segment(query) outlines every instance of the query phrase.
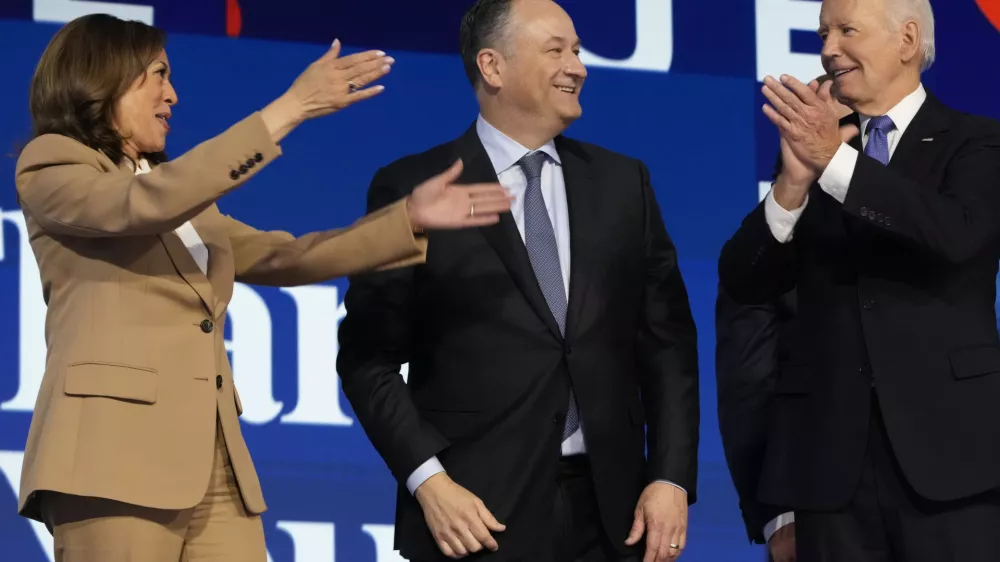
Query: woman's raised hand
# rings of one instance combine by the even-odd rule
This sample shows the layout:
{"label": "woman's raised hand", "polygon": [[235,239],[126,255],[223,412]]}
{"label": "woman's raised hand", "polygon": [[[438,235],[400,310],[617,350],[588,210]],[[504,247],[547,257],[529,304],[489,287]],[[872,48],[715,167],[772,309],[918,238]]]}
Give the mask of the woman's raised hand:
{"label": "woman's raised hand", "polygon": [[341,45],[338,39],[324,55],[308,66],[285,93],[262,111],[262,116],[276,143],[304,120],[331,114],[360,101],[376,96],[384,90],[384,86],[372,84],[388,73],[394,60],[381,51],[373,50],[340,57]]}

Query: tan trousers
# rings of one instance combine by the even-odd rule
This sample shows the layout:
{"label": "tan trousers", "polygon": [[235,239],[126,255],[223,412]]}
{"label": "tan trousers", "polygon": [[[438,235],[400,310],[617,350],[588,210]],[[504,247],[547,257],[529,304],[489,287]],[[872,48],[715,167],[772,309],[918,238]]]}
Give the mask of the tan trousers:
{"label": "tan trousers", "polygon": [[218,425],[214,466],[205,497],[196,507],[179,511],[152,509],[105,499],[46,492],[41,504],[44,520],[54,536],[55,562],[266,562],[266,552],[261,516],[249,516],[245,510],[225,447],[220,425]]}

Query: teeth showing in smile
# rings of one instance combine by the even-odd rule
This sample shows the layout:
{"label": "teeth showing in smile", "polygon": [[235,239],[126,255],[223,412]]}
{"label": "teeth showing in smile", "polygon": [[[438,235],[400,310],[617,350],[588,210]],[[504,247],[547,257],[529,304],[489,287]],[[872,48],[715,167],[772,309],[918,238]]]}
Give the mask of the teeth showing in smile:
{"label": "teeth showing in smile", "polygon": [[842,70],[839,70],[834,72],[834,77],[839,77],[850,72],[854,70],[855,69],[846,69]]}
{"label": "teeth showing in smile", "polygon": [[558,89],[566,93],[575,93],[576,89],[575,87],[557,86],[557,90]]}

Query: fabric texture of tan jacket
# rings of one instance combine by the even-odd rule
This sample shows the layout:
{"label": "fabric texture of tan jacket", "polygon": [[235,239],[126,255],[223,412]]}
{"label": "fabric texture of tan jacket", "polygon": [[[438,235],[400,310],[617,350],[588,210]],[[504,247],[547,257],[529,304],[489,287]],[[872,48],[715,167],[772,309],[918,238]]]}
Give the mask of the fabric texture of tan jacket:
{"label": "fabric texture of tan jacket", "polygon": [[[214,201],[245,182],[281,154],[257,112],[220,135],[145,174],[136,176],[126,165],[116,166],[103,154],[63,135],[41,135],[25,147],[16,166],[16,185],[47,303],[45,372],[26,444],[19,499],[19,513],[40,521],[37,491],[52,491],[105,498],[153,508],[184,509],[196,505],[205,495],[212,464],[218,416],[247,511],[261,514],[267,507],[237,419],[242,410],[224,345],[226,310],[236,281],[259,285],[288,286],[309,284],[349,274],[421,263],[426,257],[426,238],[413,233],[403,200],[346,228],[294,237],[286,232],[261,232],[219,212]],[[209,251],[208,275],[202,272],[174,230],[189,219]]]}

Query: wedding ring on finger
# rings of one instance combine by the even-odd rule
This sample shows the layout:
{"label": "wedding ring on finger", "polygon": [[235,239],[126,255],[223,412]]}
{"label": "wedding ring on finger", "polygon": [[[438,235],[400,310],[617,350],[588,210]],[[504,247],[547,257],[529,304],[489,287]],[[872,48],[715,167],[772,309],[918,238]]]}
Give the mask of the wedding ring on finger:
{"label": "wedding ring on finger", "polygon": [[351,93],[353,93],[360,89],[360,86],[359,86],[352,81],[348,81],[349,91]]}
{"label": "wedding ring on finger", "polygon": [[469,215],[470,217],[474,217],[475,215],[475,206],[474,204],[470,204],[470,208]]}
{"label": "wedding ring on finger", "polygon": [[669,544],[669,547],[674,550],[680,550],[680,545],[678,544]]}

